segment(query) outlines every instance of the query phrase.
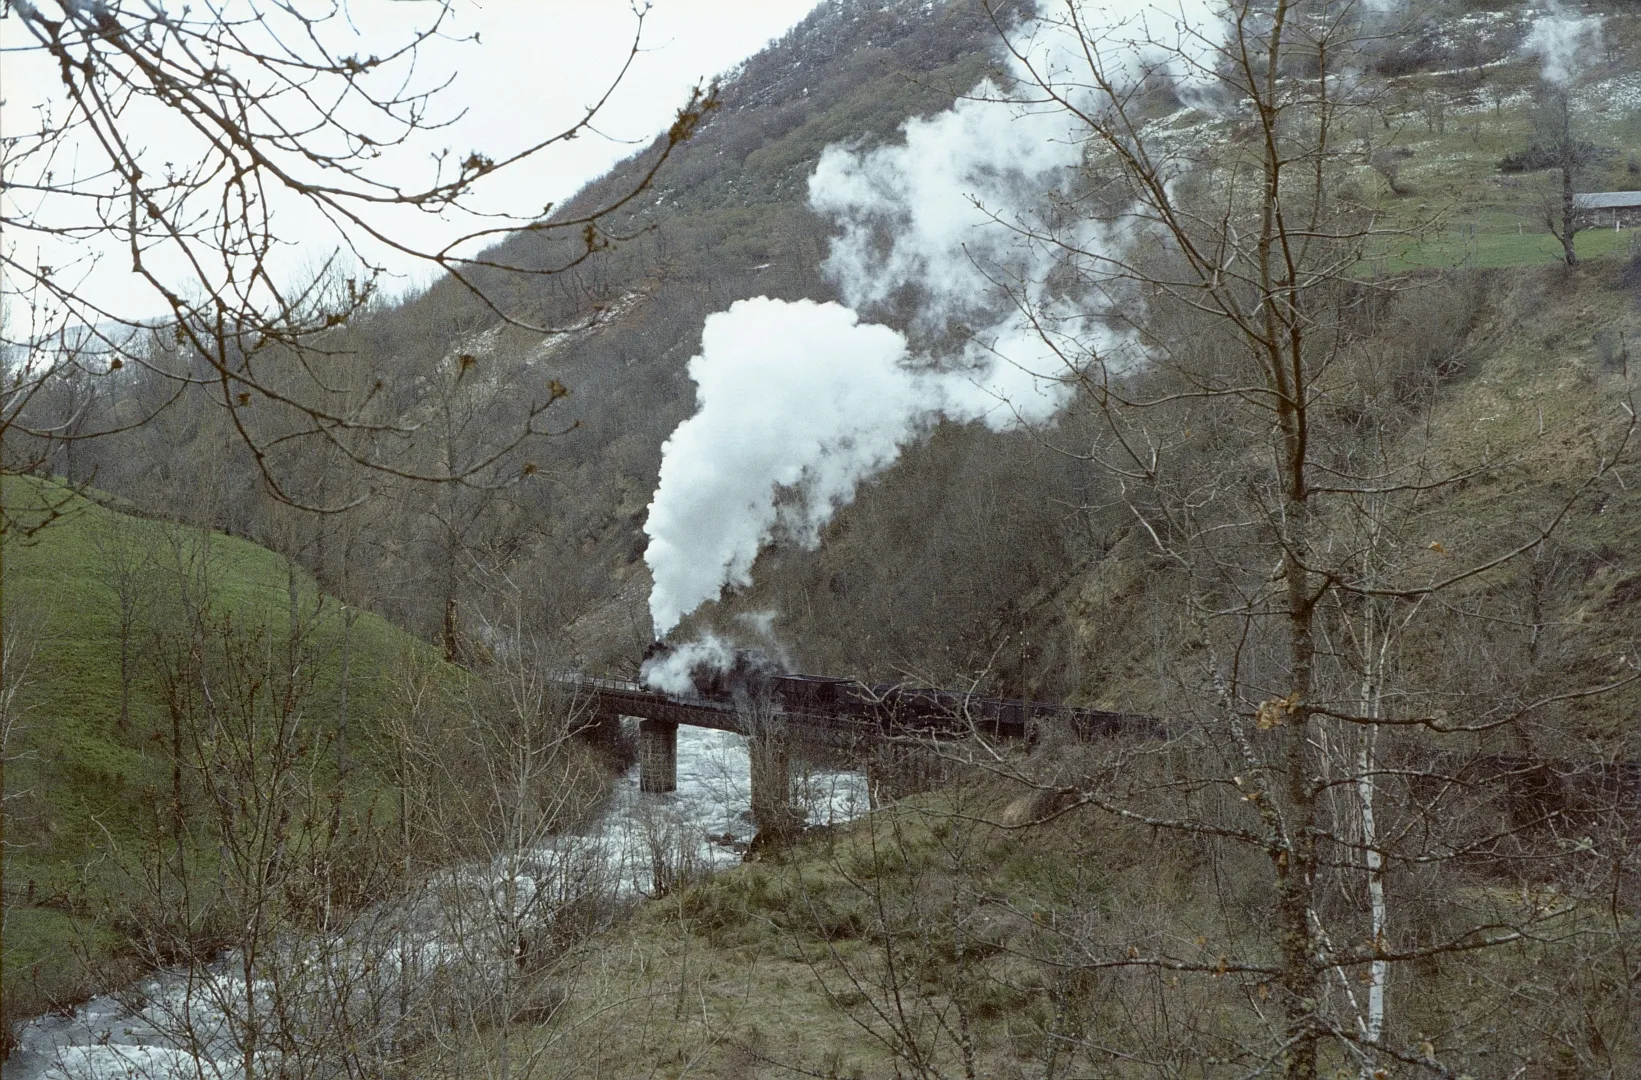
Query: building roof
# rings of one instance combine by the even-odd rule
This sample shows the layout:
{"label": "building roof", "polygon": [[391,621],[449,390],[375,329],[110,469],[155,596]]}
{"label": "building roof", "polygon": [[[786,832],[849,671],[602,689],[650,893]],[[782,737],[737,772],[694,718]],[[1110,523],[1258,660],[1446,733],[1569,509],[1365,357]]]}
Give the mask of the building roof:
{"label": "building roof", "polygon": [[1641,191],[1621,191],[1615,192],[1583,193],[1574,196],[1575,206],[1582,210],[1615,209],[1641,209]]}

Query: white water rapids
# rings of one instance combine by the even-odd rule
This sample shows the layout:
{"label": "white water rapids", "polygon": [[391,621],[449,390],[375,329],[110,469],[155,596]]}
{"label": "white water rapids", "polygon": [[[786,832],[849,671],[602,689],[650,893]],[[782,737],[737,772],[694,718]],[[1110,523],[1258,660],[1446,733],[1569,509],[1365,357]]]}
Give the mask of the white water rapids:
{"label": "white water rapids", "polygon": [[[666,795],[641,794],[636,764],[617,780],[605,812],[583,833],[560,838],[508,872],[493,865],[459,868],[426,892],[429,899],[383,917],[394,926],[383,950],[379,930],[374,949],[393,979],[401,967],[414,966],[416,981],[431,979],[452,957],[473,952],[474,926],[438,912],[430,898],[439,891],[463,890],[480,897],[479,909],[502,893],[529,906],[542,884],[590,871],[606,883],[608,896],[651,892],[655,853],[659,847],[670,865],[694,872],[710,872],[737,863],[754,832],[750,817],[750,770],[745,738],[731,733],[684,726],[678,730],[677,791]],[[202,974],[158,973],[122,993],[96,997],[68,1015],[45,1015],[25,1025],[17,1048],[0,1070],[3,1080],[243,1080],[233,1052],[232,1026],[216,1003],[226,998],[243,1005],[245,982],[232,972],[234,956]],[[795,799],[813,825],[836,824],[866,812],[865,778],[855,772],[799,768],[794,761]],[[358,956],[374,946],[361,944],[348,954]],[[252,997],[266,997],[260,985]]]}

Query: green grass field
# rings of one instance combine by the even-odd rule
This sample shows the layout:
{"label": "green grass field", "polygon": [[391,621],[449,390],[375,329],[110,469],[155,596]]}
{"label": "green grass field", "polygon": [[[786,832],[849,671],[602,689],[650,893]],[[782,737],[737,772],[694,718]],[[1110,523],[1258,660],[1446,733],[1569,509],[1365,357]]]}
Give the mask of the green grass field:
{"label": "green grass field", "polygon": [[[1549,171],[1507,174],[1498,167],[1502,158],[1525,150],[1533,142],[1538,84],[1535,64],[1526,60],[1475,72],[1414,75],[1391,81],[1384,129],[1376,134],[1375,150],[1400,152],[1399,195],[1365,163],[1356,171],[1356,182],[1377,204],[1385,227],[1410,229],[1436,222],[1438,227],[1413,243],[1384,245],[1385,271],[1429,267],[1493,268],[1549,264],[1562,259],[1562,248],[1543,223],[1542,204],[1559,199],[1559,175]],[[1597,147],[1601,156],[1579,172],[1575,182],[1579,192],[1641,189],[1641,111],[1627,104],[1637,91],[1634,72],[1593,69],[1573,102],[1574,137]],[[1579,233],[1575,246],[1581,259],[1632,257],[1641,252],[1641,230],[1615,231],[1610,226]],[[1608,19],[1606,32],[1634,46],[1641,37],[1641,19]],[[1440,115],[1431,111],[1432,101],[1442,104]]]}
{"label": "green grass field", "polygon": [[[184,585],[209,592],[213,614],[280,643],[288,632],[290,569],[285,558],[245,540],[115,512],[46,481],[6,476],[2,493],[13,521],[49,504],[58,504],[61,515],[28,538],[13,530],[4,540],[1,601],[6,645],[5,689],[14,692],[7,715],[15,719],[6,748],[6,808],[4,966],[5,1019],[11,1021],[92,990],[88,968],[104,966],[122,943],[93,917],[109,851],[134,835],[132,807],[138,793],[157,778],[163,763],[145,751],[168,720],[157,671],[181,620],[179,594]],[[426,646],[376,616],[359,612],[351,630],[349,714],[366,730],[389,706],[387,683],[399,658]],[[304,572],[297,571],[298,606],[318,675],[306,712],[320,726],[334,720],[338,704],[343,608]],[[136,559],[140,616],[128,639],[133,677],[129,729],[120,731],[120,601],[108,575],[116,549]]]}
{"label": "green grass field", "polygon": [[[1563,250],[1559,240],[1543,231],[1475,230],[1461,227],[1447,230],[1425,241],[1392,248],[1386,253],[1384,265],[1387,270],[1422,268],[1465,268],[1492,269],[1516,266],[1548,265],[1563,261]],[[1575,237],[1575,249],[1581,261],[1617,257],[1628,258],[1641,253],[1641,230],[1600,229],[1581,232]]]}

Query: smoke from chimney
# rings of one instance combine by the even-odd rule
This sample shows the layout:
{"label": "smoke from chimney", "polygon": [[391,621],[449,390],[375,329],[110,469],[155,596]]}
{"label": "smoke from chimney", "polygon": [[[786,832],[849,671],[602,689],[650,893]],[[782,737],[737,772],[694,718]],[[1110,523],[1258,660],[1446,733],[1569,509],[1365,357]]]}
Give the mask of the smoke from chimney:
{"label": "smoke from chimney", "polygon": [[1524,52],[1540,57],[1542,81],[1559,88],[1568,87],[1579,73],[1592,62],[1601,45],[1602,35],[1602,19],[1598,16],[1570,12],[1557,0],[1552,0],[1547,12],[1535,19],[1523,46]]}

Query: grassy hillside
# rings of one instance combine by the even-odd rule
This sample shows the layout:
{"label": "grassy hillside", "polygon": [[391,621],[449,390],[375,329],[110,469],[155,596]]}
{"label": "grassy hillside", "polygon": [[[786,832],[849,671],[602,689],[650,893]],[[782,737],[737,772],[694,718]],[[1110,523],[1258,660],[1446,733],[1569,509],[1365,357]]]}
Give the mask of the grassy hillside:
{"label": "grassy hillside", "polygon": [[[520,1059],[539,1052],[565,1080],[648,1076],[757,1078],[799,1075],[857,1080],[981,1076],[1243,1076],[1257,1067],[1275,981],[1253,967],[1270,962],[1275,949],[1262,937],[1275,898],[1256,860],[1087,810],[1035,824],[1057,809],[1053,796],[993,777],[959,771],[937,793],[917,795],[866,819],[669,895],[564,959],[552,976],[565,1002],[547,1021],[516,1026],[509,1050]],[[1611,939],[1635,928],[1607,926],[1599,896],[1585,914],[1586,947],[1580,954],[1555,935],[1472,956],[1458,954],[1399,970],[1390,998],[1392,1045],[1428,1039],[1451,1075],[1481,1075],[1503,1061],[1533,1077],[1573,1076],[1592,1055],[1622,1075],[1641,1058],[1621,982],[1624,956]],[[1484,873],[1451,876],[1439,901],[1453,918],[1519,919],[1554,891],[1504,886]],[[1047,750],[1005,767],[1069,778],[1099,767],[1100,747]],[[1395,900],[1403,916],[1428,915],[1433,899],[1409,882]],[[1326,1059],[1324,1076],[1357,1076],[1348,1055]],[[1168,967],[1124,960],[1170,956]],[[1427,1076],[1417,1065],[1385,1076]]]}
{"label": "grassy hillside", "polygon": [[[283,557],[240,538],[120,513],[32,477],[6,477],[4,499],[26,526],[30,509],[56,505],[60,515],[29,538],[14,534],[4,541],[3,611],[6,655],[6,801],[4,987],[7,1022],[89,991],[87,966],[98,967],[121,949],[120,937],[97,920],[99,891],[113,879],[108,864],[136,838],[140,795],[163,781],[168,769],[156,748],[170,725],[161,671],[187,633],[183,597],[280,649],[288,641],[293,605],[316,676],[303,721],[322,733],[336,729],[341,706],[344,608]],[[347,706],[354,739],[364,742],[388,707],[387,683],[400,657],[427,647],[375,616],[356,613],[349,632]],[[117,577],[124,564],[135,609],[126,635],[130,679],[129,722],[121,726],[121,607]],[[351,794],[368,798],[368,778]]]}
{"label": "grassy hillside", "polygon": [[[1391,270],[1407,266],[1495,267],[1552,263],[1561,258],[1561,249],[1542,222],[1543,195],[1559,186],[1559,175],[1549,170],[1507,171],[1501,164],[1532,146],[1541,90],[1536,59],[1507,52],[1488,63],[1412,73],[1391,80],[1385,129],[1371,136],[1375,154],[1399,161],[1395,191],[1382,175],[1364,163],[1357,181],[1394,227],[1440,210],[1440,228],[1415,244],[1393,248]],[[1580,79],[1569,91],[1573,137],[1593,148],[1592,158],[1575,179],[1580,192],[1641,189],[1641,76],[1635,60],[1641,41],[1641,14],[1628,5],[1586,5],[1602,14],[1602,54],[1586,58]],[[1581,233],[1577,242],[1580,259],[1635,255],[1637,231],[1606,228]],[[1521,11],[1508,9],[1475,15],[1502,24],[1521,17]]]}

